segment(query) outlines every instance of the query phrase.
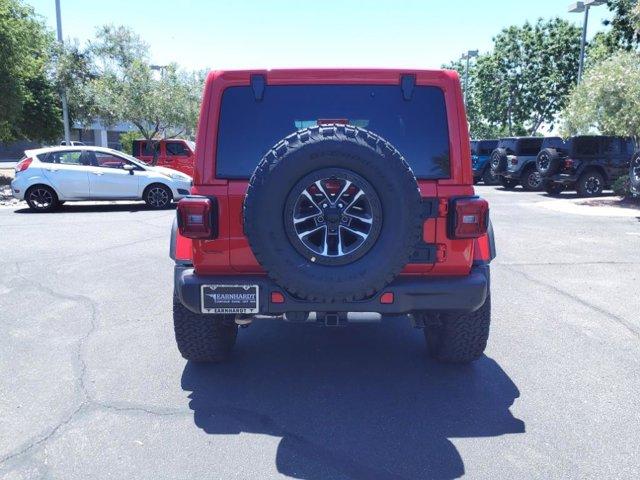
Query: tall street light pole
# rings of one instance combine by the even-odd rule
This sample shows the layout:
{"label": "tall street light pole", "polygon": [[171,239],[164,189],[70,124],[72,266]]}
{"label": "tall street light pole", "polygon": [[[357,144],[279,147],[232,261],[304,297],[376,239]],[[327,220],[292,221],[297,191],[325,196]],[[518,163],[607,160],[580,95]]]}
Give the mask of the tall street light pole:
{"label": "tall street light pole", "polygon": [[[65,90],[60,91],[63,114],[63,123],[64,129],[65,143],[68,147],[70,144],[70,134],[69,119],[67,99]],[[57,34],[57,38],[58,42],[62,45],[63,41],[61,15],[60,0],[55,0],[56,12]]]}
{"label": "tall street light pole", "polygon": [[470,58],[477,57],[480,51],[477,50],[468,50],[467,52],[462,54],[461,59],[466,60],[465,70],[464,77],[464,101],[465,107],[467,106],[468,88],[468,74],[469,68]]}
{"label": "tall street light pole", "polygon": [[580,13],[584,12],[584,16],[581,40],[580,55],[579,59],[578,76],[577,82],[580,83],[584,68],[584,63],[586,40],[589,12],[590,7],[602,5],[606,3],[606,0],[586,0],[583,2],[579,1],[569,5],[568,11],[571,13]]}

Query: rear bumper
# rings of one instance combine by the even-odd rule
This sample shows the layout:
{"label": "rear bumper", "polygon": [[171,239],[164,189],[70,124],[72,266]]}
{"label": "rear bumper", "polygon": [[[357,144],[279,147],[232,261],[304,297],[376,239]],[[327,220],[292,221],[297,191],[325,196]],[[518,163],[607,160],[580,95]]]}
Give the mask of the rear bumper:
{"label": "rear bumper", "polygon": [[571,185],[576,183],[578,179],[578,174],[566,174],[560,173],[562,174],[556,174],[549,177],[543,177],[543,181],[551,181],[552,183],[556,183],[564,185]]}
{"label": "rear bumper", "polygon": [[[490,290],[490,272],[489,265],[478,265],[473,267],[469,275],[460,277],[399,276],[390,284],[370,299],[348,302],[319,303],[297,299],[289,294],[266,276],[255,275],[231,276],[202,276],[195,274],[193,267],[176,264],[175,269],[175,291],[182,304],[194,313],[201,313],[201,286],[210,284],[243,285],[259,285],[259,314],[278,315],[288,312],[377,312],[383,314],[403,314],[418,310],[438,312],[453,312],[466,313],[477,310],[484,302]],[[271,292],[280,292],[284,297],[284,303],[271,303]],[[381,304],[380,297],[387,292],[393,293],[394,299],[391,304]]]}
{"label": "rear bumper", "polygon": [[509,170],[502,172],[498,175],[500,175],[505,178],[515,180],[519,180],[521,176],[522,170],[512,171],[507,171]]}

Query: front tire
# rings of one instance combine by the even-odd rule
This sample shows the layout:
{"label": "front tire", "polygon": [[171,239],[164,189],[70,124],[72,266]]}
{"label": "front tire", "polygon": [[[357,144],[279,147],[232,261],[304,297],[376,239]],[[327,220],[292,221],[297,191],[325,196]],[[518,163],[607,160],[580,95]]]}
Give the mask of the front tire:
{"label": "front tire", "polygon": [[443,314],[435,320],[426,319],[424,333],[429,356],[440,362],[466,364],[478,359],[485,351],[489,335],[491,315],[491,301],[489,295],[483,305],[477,310],[468,314],[456,315]]}
{"label": "front tire", "polygon": [[164,209],[171,205],[173,196],[170,188],[164,185],[158,184],[152,184],[146,189],[143,197],[148,206],[153,209]]}
{"label": "front tire", "polygon": [[174,294],[173,309],[174,330],[178,348],[183,358],[195,362],[221,362],[227,360],[231,354],[236,341],[238,328],[232,315],[215,315],[195,314],[185,307]]}
{"label": "front tire", "polygon": [[36,212],[44,213],[54,211],[60,204],[57,194],[51,187],[44,185],[36,185],[28,189],[25,195],[25,199],[30,209]]}

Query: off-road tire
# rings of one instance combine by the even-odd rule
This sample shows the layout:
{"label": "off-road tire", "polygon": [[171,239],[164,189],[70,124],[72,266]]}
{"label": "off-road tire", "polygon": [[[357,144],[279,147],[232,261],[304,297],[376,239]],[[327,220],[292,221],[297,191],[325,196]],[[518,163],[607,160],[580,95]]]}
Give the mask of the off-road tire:
{"label": "off-road tire", "polygon": [[507,167],[507,153],[506,149],[502,148],[497,148],[491,153],[490,163],[490,167],[494,174],[498,174],[506,171]]}
{"label": "off-road tire", "polygon": [[522,187],[526,191],[542,191],[542,179],[539,173],[533,164],[526,166],[522,174],[520,179]]}
{"label": "off-road tire", "polygon": [[545,148],[539,152],[536,158],[536,169],[542,177],[547,177],[551,176],[560,170],[562,161],[560,154],[553,148]]}
{"label": "off-road tire", "polygon": [[557,196],[567,188],[562,184],[553,182],[553,181],[543,179],[543,189],[547,194],[553,196]]}
{"label": "off-road tire", "polygon": [[[260,162],[251,178],[244,204],[244,229],[255,257],[270,277],[279,285],[298,298],[318,302],[351,301],[369,297],[382,289],[395,278],[409,261],[422,236],[421,198],[416,178],[401,154],[386,140],[367,130],[347,125],[331,125],[313,126],[296,132],[276,144]],[[375,240],[362,256],[341,264],[321,264],[313,257],[304,255],[291,239],[291,233],[286,224],[289,192],[307,176],[332,169],[348,171],[369,183],[379,198],[381,228]]]}
{"label": "off-road tire", "polygon": [[631,161],[629,173],[629,178],[630,186],[632,193],[636,194],[640,194],[640,150],[634,154],[634,155]]}
{"label": "off-road tire", "polygon": [[584,197],[594,197],[602,195],[605,185],[605,180],[602,174],[595,170],[590,170],[581,174],[576,185],[576,189],[579,196]]}
{"label": "off-road tire", "polygon": [[499,175],[498,180],[499,184],[506,190],[514,190],[518,184],[518,180],[510,179],[500,176]]}
{"label": "off-road tire", "polygon": [[195,362],[222,362],[230,356],[236,341],[238,328],[232,315],[214,315],[193,313],[182,304],[176,295],[174,295],[173,304],[173,310],[174,330],[178,348],[181,354],[185,359]]}
{"label": "off-road tire", "polygon": [[438,319],[425,322],[424,333],[429,356],[441,362],[450,363],[469,363],[479,358],[485,351],[489,335],[491,316],[491,301],[489,295],[483,305],[476,311],[461,315],[440,315]]}
{"label": "off-road tire", "polygon": [[484,185],[493,186],[498,185],[499,183],[498,177],[496,177],[491,169],[490,165],[487,165],[484,170],[482,177],[482,182],[483,180]]}
{"label": "off-road tire", "polygon": [[58,208],[60,204],[57,194],[52,188],[46,185],[35,185],[28,188],[24,198],[31,210],[35,212],[42,213],[52,212]]}

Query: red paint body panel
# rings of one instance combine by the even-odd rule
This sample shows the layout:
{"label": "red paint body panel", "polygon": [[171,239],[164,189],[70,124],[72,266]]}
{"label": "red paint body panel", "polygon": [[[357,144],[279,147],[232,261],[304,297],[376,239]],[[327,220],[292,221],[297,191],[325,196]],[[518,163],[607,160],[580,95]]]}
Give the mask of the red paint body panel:
{"label": "red paint body panel", "polygon": [[[218,239],[209,241],[192,241],[193,261],[197,274],[212,274],[263,273],[263,269],[257,262],[243,233],[242,210],[248,181],[215,179],[215,163],[217,144],[217,133],[222,95],[227,86],[249,86],[251,75],[259,74],[264,76],[267,85],[306,84],[347,84],[400,85],[401,76],[408,74],[415,75],[417,85],[440,87],[444,92],[448,118],[451,175],[449,179],[434,181],[418,181],[422,197],[438,197],[448,199],[453,197],[474,195],[468,127],[459,79],[456,72],[443,70],[332,69],[309,70],[293,70],[213,71],[207,77],[202,102],[197,137],[198,141],[196,150],[193,194],[214,195],[218,198],[220,226]],[[407,265],[401,274],[408,275],[465,275],[469,273],[474,259],[477,241],[471,239],[451,240],[447,234],[447,216],[434,219],[428,219],[423,226],[423,239],[427,242],[442,245],[446,252],[444,261],[433,264]]]}
{"label": "red paint body panel", "polygon": [[[168,140],[160,140],[158,147],[159,148],[157,160],[157,166],[169,168],[179,171],[193,177],[196,155],[191,146],[187,141],[180,139],[170,139]],[[154,156],[145,154],[144,149],[145,141],[139,143],[134,145],[134,157],[148,163],[152,162]],[[167,142],[173,142],[182,144],[184,148],[188,153],[185,155],[167,155],[167,150],[166,146]]]}

